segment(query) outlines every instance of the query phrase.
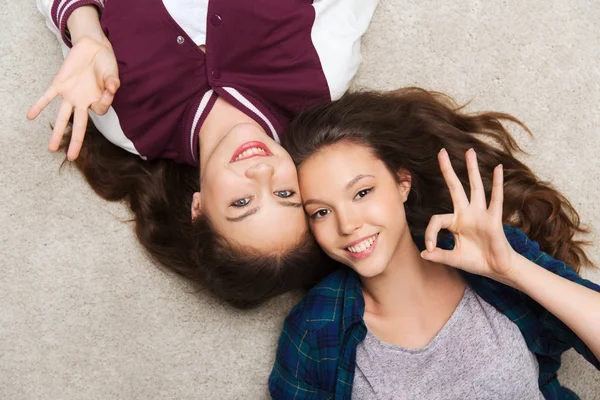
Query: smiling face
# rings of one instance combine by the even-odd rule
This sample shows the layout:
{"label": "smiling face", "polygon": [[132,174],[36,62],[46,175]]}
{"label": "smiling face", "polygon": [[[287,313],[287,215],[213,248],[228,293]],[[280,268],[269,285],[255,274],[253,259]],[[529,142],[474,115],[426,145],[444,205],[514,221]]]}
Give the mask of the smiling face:
{"label": "smiling face", "polygon": [[351,267],[364,277],[373,277],[383,272],[401,243],[410,237],[403,206],[410,188],[410,183],[406,181],[398,184],[383,162],[377,159],[370,150],[364,146],[341,142],[320,150],[303,163],[299,171],[300,188],[303,195],[304,207],[309,219],[309,224],[318,243],[330,257]]}
{"label": "smiling face", "polygon": [[248,246],[261,251],[274,252],[283,251],[299,242],[307,230],[307,223],[302,208],[296,169],[290,155],[257,125],[244,123],[235,126],[223,137],[202,165],[200,181],[202,191],[194,196],[193,214],[201,211],[207,214],[216,230],[230,241],[242,246]]}

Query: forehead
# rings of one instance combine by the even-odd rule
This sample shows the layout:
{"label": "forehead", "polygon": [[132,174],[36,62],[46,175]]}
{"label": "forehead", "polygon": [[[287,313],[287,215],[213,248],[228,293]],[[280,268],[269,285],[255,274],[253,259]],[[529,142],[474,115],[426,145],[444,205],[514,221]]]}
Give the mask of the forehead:
{"label": "forehead", "polygon": [[301,188],[303,192],[310,186],[316,183],[321,183],[325,186],[335,186],[344,185],[358,174],[381,172],[386,169],[385,164],[376,157],[371,149],[363,145],[348,143],[338,143],[340,144],[331,145],[319,151],[306,160],[302,165],[298,172]]}

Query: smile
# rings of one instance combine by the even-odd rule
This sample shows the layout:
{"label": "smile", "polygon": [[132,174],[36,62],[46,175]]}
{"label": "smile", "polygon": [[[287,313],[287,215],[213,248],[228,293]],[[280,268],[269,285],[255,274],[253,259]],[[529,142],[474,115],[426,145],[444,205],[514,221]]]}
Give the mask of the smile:
{"label": "smile", "polygon": [[351,245],[345,248],[346,252],[353,258],[358,259],[363,259],[369,256],[374,250],[376,246],[377,240],[379,234],[376,234],[369,237],[360,240],[356,242],[351,243]]}
{"label": "smile", "polygon": [[251,141],[253,142],[248,142],[240,146],[234,153],[230,161],[232,163],[256,157],[268,157],[273,155],[266,145],[259,141]]}

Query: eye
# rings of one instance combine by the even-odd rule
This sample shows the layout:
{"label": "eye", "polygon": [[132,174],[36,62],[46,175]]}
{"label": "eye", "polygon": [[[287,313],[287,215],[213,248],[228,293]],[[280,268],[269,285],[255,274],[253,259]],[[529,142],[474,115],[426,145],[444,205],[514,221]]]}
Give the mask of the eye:
{"label": "eye", "polygon": [[310,216],[311,219],[317,219],[322,218],[330,213],[330,211],[326,209],[320,209],[318,210],[312,214]]}
{"label": "eye", "polygon": [[370,193],[373,189],[373,187],[365,189],[363,189],[357,192],[357,193],[355,196],[355,200],[358,199],[360,199],[364,197]]}
{"label": "eye", "polygon": [[288,198],[293,196],[297,193],[295,191],[287,190],[283,190],[279,191],[275,191],[274,194],[279,197],[284,198]]}
{"label": "eye", "polygon": [[242,198],[235,201],[230,204],[230,206],[239,208],[247,206],[251,201],[253,199],[250,197],[246,197],[248,198]]}

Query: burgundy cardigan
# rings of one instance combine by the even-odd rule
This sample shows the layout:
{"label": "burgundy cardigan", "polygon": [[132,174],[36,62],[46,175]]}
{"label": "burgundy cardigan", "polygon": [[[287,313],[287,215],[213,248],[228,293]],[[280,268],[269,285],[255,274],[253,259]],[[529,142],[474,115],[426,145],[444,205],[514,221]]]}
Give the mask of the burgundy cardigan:
{"label": "burgundy cardigan", "polygon": [[[339,98],[347,89],[360,63],[360,37],[365,32],[378,0],[258,0],[197,0],[205,7],[206,19],[197,22],[206,25],[204,43],[195,43],[161,0],[37,0],[39,9],[46,15],[48,25],[61,41],[65,56],[71,44],[65,22],[77,7],[94,3],[101,13],[101,25],[113,47],[118,63],[121,86],[114,98],[111,110],[104,116],[90,115],[98,129],[112,142],[144,158],[165,158],[191,165],[198,165],[198,131],[219,95],[255,120],[264,128],[266,133],[278,141],[291,118],[307,107]],[[168,0],[171,11],[178,6],[178,0]],[[199,49],[199,44],[206,44],[206,53]]]}

